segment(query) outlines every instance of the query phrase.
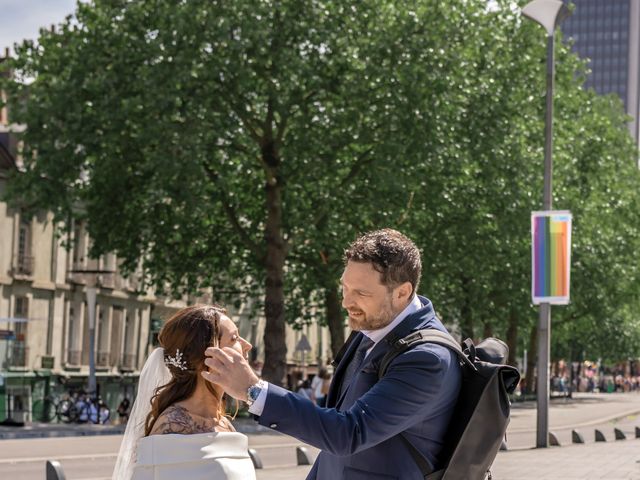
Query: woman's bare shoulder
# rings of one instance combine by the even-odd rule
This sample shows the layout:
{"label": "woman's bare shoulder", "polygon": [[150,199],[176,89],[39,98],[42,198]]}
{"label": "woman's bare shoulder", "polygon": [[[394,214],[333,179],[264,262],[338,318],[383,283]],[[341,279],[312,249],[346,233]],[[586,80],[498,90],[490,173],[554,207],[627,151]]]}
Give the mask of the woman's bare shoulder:
{"label": "woman's bare shoulder", "polygon": [[190,414],[186,408],[180,405],[171,405],[159,416],[150,434],[151,435],[176,434],[189,434],[208,433],[215,430],[215,423],[199,417],[195,417]]}

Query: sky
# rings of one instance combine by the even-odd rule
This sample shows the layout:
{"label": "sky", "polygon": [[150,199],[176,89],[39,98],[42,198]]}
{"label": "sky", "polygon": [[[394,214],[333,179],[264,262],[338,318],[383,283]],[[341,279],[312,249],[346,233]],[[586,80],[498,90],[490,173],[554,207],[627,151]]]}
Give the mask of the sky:
{"label": "sky", "polygon": [[0,56],[4,56],[5,47],[9,47],[13,52],[13,43],[20,43],[25,39],[36,39],[39,34],[39,29],[43,27],[48,28],[53,24],[58,24],[69,14],[75,12],[76,0],[0,0]]}

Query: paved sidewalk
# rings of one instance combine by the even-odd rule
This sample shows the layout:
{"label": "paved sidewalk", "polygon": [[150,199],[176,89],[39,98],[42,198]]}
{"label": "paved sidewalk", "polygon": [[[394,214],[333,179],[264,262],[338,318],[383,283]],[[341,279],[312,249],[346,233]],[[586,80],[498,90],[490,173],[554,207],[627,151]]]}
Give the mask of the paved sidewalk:
{"label": "paved sidewalk", "polygon": [[[627,440],[623,441],[547,448],[500,452],[491,468],[493,480],[593,480],[599,479],[616,480],[640,480],[640,440]],[[267,468],[257,471],[257,480],[304,480],[310,468],[306,466],[293,467]]]}
{"label": "paved sidewalk", "polygon": [[[557,433],[563,446],[534,450],[536,417],[535,401],[513,405],[512,420],[508,432],[509,450],[498,454],[492,470],[494,480],[564,480],[585,479],[640,480],[640,439],[635,439],[635,428],[640,426],[640,394],[577,394],[574,399],[552,401],[550,411],[550,430]],[[62,440],[58,447],[69,458],[61,458],[71,480],[83,479],[108,480],[120,438],[116,435],[122,431],[123,426],[65,425],[34,424],[23,428],[0,427],[0,438],[17,435],[21,438],[66,436],[111,435],[100,438],[69,438]],[[305,478],[310,466],[295,466],[295,448],[300,442],[283,435],[266,435],[252,419],[239,419],[234,422],[239,430],[249,434],[250,447],[257,449],[263,460],[265,468],[257,471],[257,480],[301,480]],[[25,443],[21,440],[0,441],[0,478],[10,474],[15,478],[41,478],[39,473],[33,476],[24,476],[29,462],[38,468],[32,471],[42,471],[44,458],[56,458],[43,446],[52,441],[43,439]],[[587,443],[580,445],[571,444],[571,428],[579,429]],[[601,428],[608,441],[594,443],[593,428]],[[627,434],[627,440],[613,441],[613,427],[619,428]],[[91,474],[79,474],[81,465],[91,462]],[[309,448],[310,454],[314,459],[318,449]]]}
{"label": "paved sidewalk", "polygon": [[536,449],[500,452],[495,460],[492,470],[494,480],[510,480],[514,479],[523,480],[576,480],[597,479],[620,480],[640,480],[640,438],[621,441],[552,447],[545,449]]}
{"label": "paved sidewalk", "polygon": [[[586,442],[594,442],[595,438],[594,431],[597,427],[602,432],[608,440],[613,439],[613,429],[618,428],[624,431],[628,437],[635,437],[634,426],[640,426],[638,420],[640,412],[640,393],[614,394],[597,394],[577,393],[573,398],[554,400],[550,403],[549,422],[549,430],[555,434],[563,446],[571,443],[571,430],[576,429],[583,435]],[[510,424],[507,431],[508,448],[530,448],[536,445],[536,421],[537,413],[535,401],[525,403],[515,403],[512,407]]]}
{"label": "paved sidewalk", "polygon": [[[572,428],[593,425],[614,419],[640,413],[640,391],[630,393],[574,393],[572,398],[562,399],[553,399],[550,403],[549,423],[551,428]],[[511,419],[509,430],[513,432],[536,431],[536,401],[529,401],[521,403],[513,402],[511,412]]]}

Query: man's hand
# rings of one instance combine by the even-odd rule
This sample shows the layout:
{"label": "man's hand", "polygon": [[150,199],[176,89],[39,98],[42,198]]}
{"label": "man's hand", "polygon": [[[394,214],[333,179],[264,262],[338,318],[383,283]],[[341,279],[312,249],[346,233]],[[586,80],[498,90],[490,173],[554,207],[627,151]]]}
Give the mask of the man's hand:
{"label": "man's hand", "polygon": [[246,401],[248,388],[258,382],[259,378],[255,374],[242,354],[231,348],[208,347],[205,352],[206,357],[205,364],[210,370],[201,372],[202,376],[209,382],[220,385],[226,393],[235,398],[242,401]]}

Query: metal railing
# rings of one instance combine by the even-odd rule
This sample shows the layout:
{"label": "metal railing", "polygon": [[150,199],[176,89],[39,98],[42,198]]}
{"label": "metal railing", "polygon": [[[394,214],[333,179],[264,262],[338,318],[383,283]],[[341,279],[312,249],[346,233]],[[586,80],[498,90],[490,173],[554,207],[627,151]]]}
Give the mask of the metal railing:
{"label": "metal railing", "polygon": [[28,365],[29,349],[24,342],[15,341],[11,346],[9,350],[8,367],[27,367]]}
{"label": "metal railing", "polygon": [[96,366],[99,367],[108,367],[109,365],[109,360],[110,354],[108,351],[104,352],[102,351],[98,351],[96,358]]}
{"label": "metal railing", "polygon": [[80,366],[81,364],[81,356],[82,352],[77,350],[69,350],[67,353],[67,363],[71,366]]}
{"label": "metal railing", "polygon": [[123,356],[123,360],[121,364],[121,369],[125,370],[129,370],[131,371],[135,370],[135,365],[136,355],[134,354],[124,354]]}
{"label": "metal railing", "polygon": [[13,273],[23,275],[32,275],[34,268],[34,257],[19,254],[14,256]]}

